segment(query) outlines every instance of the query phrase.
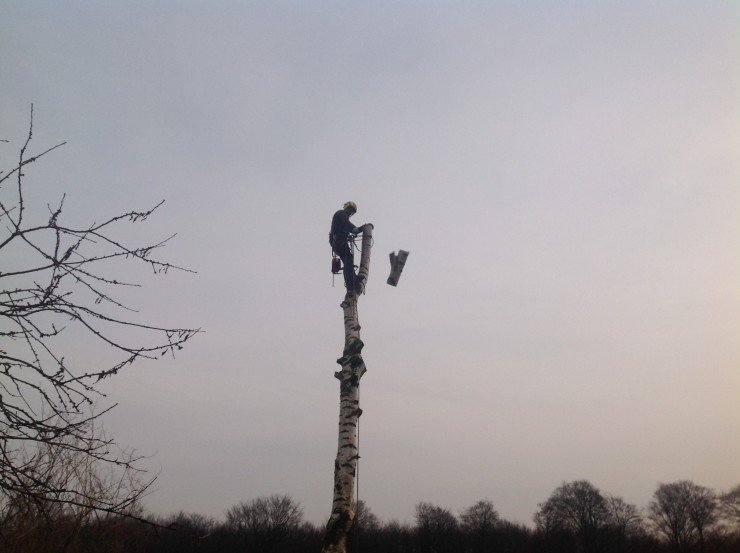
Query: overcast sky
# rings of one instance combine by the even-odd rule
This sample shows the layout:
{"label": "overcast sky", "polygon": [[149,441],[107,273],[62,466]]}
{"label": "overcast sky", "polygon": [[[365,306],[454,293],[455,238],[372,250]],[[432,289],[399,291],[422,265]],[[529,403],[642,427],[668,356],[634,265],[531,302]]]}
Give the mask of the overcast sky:
{"label": "overcast sky", "polygon": [[[158,514],[186,510],[220,517],[229,506],[265,494],[288,493],[301,502],[308,520],[322,524],[330,515],[337,436],[338,382],[333,376],[343,346],[342,277],[332,283],[327,235],[332,214],[351,198],[360,206],[353,222],[375,224],[370,280],[358,307],[368,371],[362,382],[360,496],[381,519],[413,520],[414,504],[426,500],[456,512],[488,497],[504,518],[529,524],[536,509],[562,481],[584,479],[639,506],[646,505],[658,483],[686,479],[722,491],[740,483],[740,10],[733,1],[496,2],[22,1],[0,0],[0,133],[3,170],[14,162],[35,105],[34,152],[68,141],[28,171],[29,195],[43,206],[67,193],[65,221],[84,224],[167,200],[145,229],[148,238],[177,234],[162,256],[198,272],[142,279],[145,287],[127,298],[142,322],[205,329],[177,358],[139,364],[104,384],[105,404],[120,403],[105,424],[121,443],[153,456],[146,465],[160,477],[145,506]],[[398,288],[387,286],[390,251],[411,251]],[[90,357],[86,342],[79,342],[80,355]]]}

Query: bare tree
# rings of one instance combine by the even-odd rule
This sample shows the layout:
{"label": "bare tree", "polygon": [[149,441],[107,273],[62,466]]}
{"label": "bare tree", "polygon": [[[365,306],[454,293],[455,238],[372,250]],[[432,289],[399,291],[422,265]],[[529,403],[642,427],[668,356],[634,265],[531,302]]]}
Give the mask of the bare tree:
{"label": "bare tree", "polygon": [[334,376],[340,381],[340,408],[338,434],[338,446],[334,472],[334,491],[332,509],[322,546],[322,553],[347,553],[347,539],[350,533],[355,515],[353,511],[357,464],[359,458],[358,433],[359,418],[362,413],[359,394],[360,380],[367,370],[361,354],[364,344],[360,338],[360,327],[357,306],[359,297],[364,291],[369,274],[369,270],[373,224],[367,224],[362,227],[363,233],[360,266],[355,283],[356,290],[348,289],[346,297],[341,304],[344,316],[344,347],[342,355],[336,362],[342,367]]}
{"label": "bare tree", "polygon": [[449,510],[427,502],[419,502],[415,508],[416,530],[417,537],[421,551],[427,553],[440,553],[452,551],[459,545],[459,538],[458,534],[459,526],[457,519]]}
{"label": "bare tree", "polygon": [[380,521],[373,511],[367,505],[364,500],[358,500],[355,504],[354,513],[355,511],[354,527],[362,532],[374,532],[380,529]]}
{"label": "bare tree", "polygon": [[687,483],[686,487],[689,501],[688,505],[689,515],[691,521],[697,533],[699,541],[700,551],[705,551],[706,532],[710,527],[716,523],[718,518],[717,499],[714,491],[706,487],[691,483]]}
{"label": "bare tree", "polygon": [[474,551],[485,551],[489,549],[496,528],[500,522],[500,517],[493,504],[490,500],[480,500],[475,504],[462,512],[460,515],[460,525],[462,530],[474,544]]}
{"label": "bare tree", "polygon": [[[147,537],[157,544],[156,552],[161,553],[186,553],[190,551],[209,551],[206,544],[217,539],[214,534],[218,535],[221,527],[213,518],[196,513],[191,513],[180,511],[163,518],[159,516],[155,521],[158,526],[155,533],[149,532]],[[144,548],[135,548],[128,548],[126,552],[144,550]]]}
{"label": "bare tree", "polygon": [[717,519],[717,503],[715,495],[710,489],[696,484],[686,480],[668,484],[660,484],[654,493],[653,499],[648,506],[648,516],[654,528],[668,540],[675,551],[684,551],[698,543],[700,550],[704,551],[705,541],[705,532]]}
{"label": "bare tree", "polygon": [[240,534],[250,549],[255,551],[268,552],[274,551],[277,547],[299,528],[303,517],[302,507],[288,495],[273,495],[260,497],[247,503],[242,502],[228,509],[226,514],[228,527]]}
{"label": "bare tree", "polygon": [[[140,359],[154,359],[181,349],[199,330],[154,326],[138,321],[134,311],[115,298],[113,293],[138,286],[121,278],[130,265],[139,265],[158,274],[184,269],[157,259],[152,255],[170,239],[139,245],[125,243],[126,225],[143,223],[162,203],[146,211],[129,211],[97,223],[76,224],[63,221],[64,196],[53,206],[35,206],[25,195],[24,178],[30,165],[61,146],[63,142],[32,156],[29,152],[33,135],[33,109],[29,130],[17,158],[8,171],[0,172],[0,375],[0,489],[9,496],[22,496],[46,504],[54,502],[112,512],[124,512],[131,502],[127,494],[119,501],[98,501],[93,490],[78,487],[61,491],[54,479],[40,478],[37,470],[51,450],[84,455],[95,461],[133,470],[136,458],[118,456],[112,438],[90,431],[92,423],[112,407],[93,412],[94,403],[103,396],[97,384]],[[84,339],[86,348],[102,346],[101,353],[75,357],[75,344]]]}
{"label": "bare tree", "polygon": [[737,531],[740,531],[740,485],[737,485],[729,491],[720,495],[719,498],[719,504],[720,514],[727,523]]}
{"label": "bare tree", "polygon": [[644,533],[643,520],[640,511],[635,505],[627,503],[620,497],[609,494],[605,494],[608,516],[608,525],[614,537],[615,547],[616,551],[621,551],[625,549],[628,538],[640,536]]}
{"label": "bare tree", "polygon": [[[24,477],[55,493],[42,496],[25,494],[23,490],[0,489],[0,544],[13,550],[21,551],[34,545],[40,548],[65,550],[80,539],[84,528],[104,524],[109,530],[121,524],[119,515],[140,519],[142,511],[139,501],[146,493],[153,479],[145,479],[143,473],[132,466],[136,457],[132,451],[118,451],[119,464],[105,463],[86,453],[82,440],[75,436],[67,436],[62,439],[68,447],[60,447],[46,443],[34,444],[23,443],[16,452],[16,464],[24,465]],[[90,421],[85,425],[96,440],[107,441],[104,431]],[[88,498],[85,502],[78,501],[80,497]]]}
{"label": "bare tree", "polygon": [[357,500],[353,509],[355,515],[352,528],[347,540],[348,551],[372,551],[378,547],[378,539],[381,527],[381,523],[379,519],[364,500]]}
{"label": "bare tree", "polygon": [[606,500],[599,490],[587,481],[581,480],[563,484],[557,488],[545,503],[539,505],[539,509],[535,516],[535,521],[537,525],[546,535],[563,531],[570,532],[576,535],[581,548],[587,552],[599,551],[599,532],[607,526],[609,514]]}

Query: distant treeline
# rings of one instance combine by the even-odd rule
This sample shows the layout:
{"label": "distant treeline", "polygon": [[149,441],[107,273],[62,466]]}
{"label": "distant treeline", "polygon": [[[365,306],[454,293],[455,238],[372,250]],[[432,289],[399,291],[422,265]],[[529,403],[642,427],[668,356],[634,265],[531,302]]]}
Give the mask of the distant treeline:
{"label": "distant treeline", "polygon": [[[444,507],[424,502],[416,504],[414,524],[402,524],[394,521],[382,522],[362,500],[356,507],[356,523],[348,546],[351,553],[561,553],[681,552],[740,553],[740,485],[722,494],[687,480],[658,485],[649,504],[643,508],[627,503],[620,497],[602,492],[586,480],[562,483],[538,508],[533,518],[534,528],[503,520],[490,500],[484,499],[457,514]],[[271,495],[245,501],[228,509],[224,520],[219,521],[201,515],[181,512],[167,517],[147,516],[134,506],[126,517],[73,506],[45,505],[37,499],[26,501],[4,501],[0,506],[0,552],[19,553],[302,553],[319,551],[323,528],[304,521],[301,504],[288,495]]]}

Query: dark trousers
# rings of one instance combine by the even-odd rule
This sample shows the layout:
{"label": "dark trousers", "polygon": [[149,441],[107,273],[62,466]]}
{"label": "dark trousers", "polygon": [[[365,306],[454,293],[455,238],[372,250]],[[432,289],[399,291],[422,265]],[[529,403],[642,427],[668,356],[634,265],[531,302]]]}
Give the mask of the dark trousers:
{"label": "dark trousers", "polygon": [[336,241],[332,243],[332,247],[335,253],[341,260],[343,264],[343,274],[346,287],[350,290],[354,290],[355,273],[354,272],[354,253],[349,243],[346,239],[345,241]]}

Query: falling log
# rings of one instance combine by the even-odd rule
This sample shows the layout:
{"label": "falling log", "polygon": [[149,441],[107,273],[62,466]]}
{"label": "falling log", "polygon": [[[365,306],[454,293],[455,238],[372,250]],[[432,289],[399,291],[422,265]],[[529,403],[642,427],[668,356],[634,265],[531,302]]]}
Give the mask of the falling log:
{"label": "falling log", "polygon": [[387,280],[388,285],[397,286],[399,280],[407,259],[409,252],[404,250],[399,250],[398,255],[393,252],[390,253],[390,258],[391,270],[390,275]]}

